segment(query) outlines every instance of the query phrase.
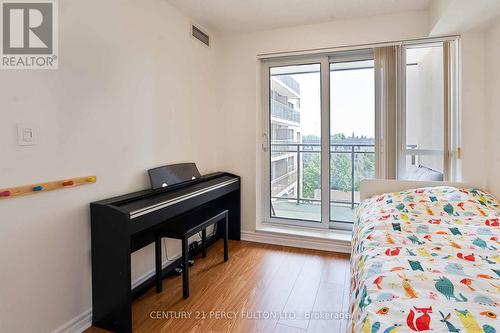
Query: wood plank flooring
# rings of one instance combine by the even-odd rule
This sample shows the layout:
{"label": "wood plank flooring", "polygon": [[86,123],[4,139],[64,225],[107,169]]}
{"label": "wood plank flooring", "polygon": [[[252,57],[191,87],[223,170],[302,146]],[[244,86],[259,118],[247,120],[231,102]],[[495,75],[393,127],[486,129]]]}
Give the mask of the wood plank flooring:
{"label": "wood plank flooring", "polygon": [[[229,247],[230,259],[224,264],[222,241],[219,241],[208,249],[207,258],[196,257],[194,266],[190,270],[190,298],[185,301],[182,297],[182,288],[181,277],[171,277],[163,281],[163,292],[156,295],[154,287],[133,303],[133,332],[191,333],[226,332],[301,333],[346,332],[346,319],[338,319],[338,316],[348,312],[349,288],[349,259],[348,255],[329,252],[294,248],[241,241],[230,241]],[[106,332],[92,326],[86,332],[91,333]]]}

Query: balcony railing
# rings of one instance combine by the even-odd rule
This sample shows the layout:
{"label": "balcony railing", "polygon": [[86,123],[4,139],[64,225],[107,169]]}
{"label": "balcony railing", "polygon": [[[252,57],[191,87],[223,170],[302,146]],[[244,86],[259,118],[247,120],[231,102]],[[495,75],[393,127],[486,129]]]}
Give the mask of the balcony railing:
{"label": "balcony railing", "polygon": [[288,105],[282,103],[274,99],[271,99],[271,116],[288,121],[299,124],[300,122],[300,112],[297,111],[292,108]]}
{"label": "balcony railing", "polygon": [[[297,174],[296,170],[291,170],[291,171],[284,174],[284,175],[280,176],[275,179],[272,180],[271,185],[271,189],[273,193],[279,193],[285,190],[291,186],[292,184],[297,182]],[[281,198],[286,198],[288,197],[281,196]]]}
{"label": "balcony railing", "polygon": [[275,77],[280,81],[286,85],[293,91],[298,95],[300,95],[300,84],[294,79],[289,75],[277,75],[273,76]]}
{"label": "balcony railing", "polygon": [[[336,144],[332,143],[330,146],[330,160],[331,168],[336,168],[334,160],[335,156],[346,155],[349,157],[349,161],[350,167],[347,174],[341,176],[347,177],[350,184],[350,191],[340,190],[342,192],[350,192],[350,200],[334,200],[330,194],[330,204],[348,204],[353,208],[360,203],[356,199],[355,193],[358,191],[356,184],[362,175],[356,174],[363,170],[357,168],[356,162],[361,160],[359,156],[375,153],[374,144]],[[272,195],[272,199],[283,199],[294,200],[297,204],[304,203],[309,203],[320,202],[321,200],[317,198],[306,198],[302,196],[303,179],[302,175],[302,171],[306,166],[303,162],[303,154],[321,154],[321,145],[318,143],[281,143],[273,142],[271,145],[271,154],[282,153],[295,153],[297,157],[296,160],[296,176],[294,180],[296,184],[295,197],[281,196]],[[375,173],[374,165],[363,172],[370,177],[374,177]],[[274,186],[272,186],[272,194],[279,193],[274,191]],[[335,181],[330,176],[330,182]],[[331,190],[335,191],[335,187]],[[283,184],[281,185],[286,188]]]}

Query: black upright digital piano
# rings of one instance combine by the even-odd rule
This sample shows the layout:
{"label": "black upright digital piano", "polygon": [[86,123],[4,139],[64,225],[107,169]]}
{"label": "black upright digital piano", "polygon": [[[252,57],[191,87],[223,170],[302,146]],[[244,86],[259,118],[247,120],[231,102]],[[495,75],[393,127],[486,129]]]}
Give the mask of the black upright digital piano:
{"label": "black upright digital piano", "polygon": [[132,317],[131,304],[135,293],[131,288],[131,254],[155,241],[155,230],[168,222],[197,218],[197,212],[205,208],[227,209],[229,213],[229,239],[240,240],[240,177],[224,172],[218,172],[179,182],[173,185],[167,184],[160,187],[128,194],[91,203],[91,250],[92,272],[92,307],[93,325],[117,332],[132,332]]}

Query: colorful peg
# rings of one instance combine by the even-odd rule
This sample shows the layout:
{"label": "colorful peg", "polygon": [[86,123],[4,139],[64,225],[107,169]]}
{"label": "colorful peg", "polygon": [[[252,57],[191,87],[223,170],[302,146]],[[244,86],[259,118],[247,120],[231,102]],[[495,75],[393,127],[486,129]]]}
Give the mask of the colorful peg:
{"label": "colorful peg", "polygon": [[42,191],[43,190],[43,186],[38,185],[34,187],[33,186],[33,191],[36,192]]}
{"label": "colorful peg", "polygon": [[51,181],[53,182],[37,183],[23,186],[6,188],[0,189],[0,199],[5,199],[25,195],[55,190],[62,188],[67,188],[76,186],[96,183],[97,179],[96,176],[83,176],[85,177],[68,178],[70,179]]}
{"label": "colorful peg", "polygon": [[12,194],[11,193],[10,191],[2,191],[4,192],[0,192],[0,197],[8,197]]}
{"label": "colorful peg", "polygon": [[96,178],[95,176],[91,176],[91,177],[86,178],[86,182],[90,183],[94,183],[96,182]]}

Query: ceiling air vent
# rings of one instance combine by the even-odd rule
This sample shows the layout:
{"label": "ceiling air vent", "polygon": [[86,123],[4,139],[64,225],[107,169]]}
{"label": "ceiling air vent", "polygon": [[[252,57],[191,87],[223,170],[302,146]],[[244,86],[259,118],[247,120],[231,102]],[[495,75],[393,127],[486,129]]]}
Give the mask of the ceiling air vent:
{"label": "ceiling air vent", "polygon": [[210,36],[204,32],[199,28],[194,25],[192,25],[191,30],[192,36],[207,46],[211,45],[210,44]]}

